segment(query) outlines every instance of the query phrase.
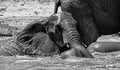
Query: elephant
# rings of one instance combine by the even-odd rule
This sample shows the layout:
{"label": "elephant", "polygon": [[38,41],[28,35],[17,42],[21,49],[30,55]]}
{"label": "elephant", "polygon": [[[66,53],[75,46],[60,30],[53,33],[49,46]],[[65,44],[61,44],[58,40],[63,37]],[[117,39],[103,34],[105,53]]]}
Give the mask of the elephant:
{"label": "elephant", "polygon": [[[80,39],[80,35],[76,29],[76,20],[74,20],[71,14],[67,12],[63,12],[56,14],[52,14],[52,15],[41,20],[39,19],[34,21],[25,27],[18,35],[16,39],[16,43],[18,47],[22,48],[22,50],[21,50],[24,54],[31,55],[35,55],[35,54],[39,56],[52,56],[58,54],[62,54],[61,58],[63,57],[67,57],[67,56],[69,57],[69,54],[63,53],[66,51],[67,51],[71,50],[69,53],[70,53],[70,55],[72,55],[79,57],[93,58],[93,57],[90,53],[84,46],[79,43],[81,43]],[[71,34],[71,30],[73,30],[72,32]],[[72,50],[70,49],[74,49]],[[76,36],[73,36],[74,35]]]}
{"label": "elephant", "polygon": [[[52,28],[54,29],[55,26],[57,26],[52,24],[55,23],[55,25],[58,20],[58,18],[57,17],[53,15],[54,16],[45,17],[37,19],[30,23],[21,31],[15,36],[13,38],[5,42],[5,43],[3,42],[1,42],[5,44],[1,45],[0,50],[0,55],[3,56],[10,56],[21,55],[36,56],[52,56],[58,54],[59,54],[65,50],[69,49],[67,47],[63,48],[59,46],[65,46],[65,45],[62,40],[63,39],[61,34],[61,37],[60,35],[62,31],[59,31],[62,29],[56,30],[58,31],[55,37],[54,35],[54,38],[56,39],[53,39],[57,41],[54,42],[50,35],[52,33],[49,33],[53,31]],[[6,42],[8,43],[7,46],[6,43]],[[8,45],[9,44],[10,43],[10,45]]]}
{"label": "elephant", "polygon": [[[92,43],[96,41],[98,37],[100,37],[102,35],[114,34],[120,32],[120,0],[56,0],[54,10],[54,14],[57,13],[58,7],[60,6],[62,11],[68,12],[71,13],[73,18],[77,21],[76,28],[80,35],[81,41],[81,46],[83,42],[87,47]],[[71,31],[72,33],[72,30]]]}
{"label": "elephant", "polygon": [[54,38],[56,39],[53,39],[57,41],[55,42],[54,42],[50,35],[53,33],[50,33],[54,31],[52,30],[56,25],[53,24],[57,23],[58,19],[55,15],[51,15],[53,16],[47,17],[40,19],[35,20],[26,26],[18,35],[16,39],[16,43],[18,47],[23,48],[22,52],[26,55],[32,55],[36,56],[34,55],[41,56],[52,56],[58,54],[63,51],[64,51],[64,49],[60,50],[60,46],[65,46],[62,40],[62,38],[63,40],[62,35],[60,36],[61,33],[58,33],[63,31],[59,31],[61,29],[57,30],[60,32],[57,33],[56,37],[54,34]]}

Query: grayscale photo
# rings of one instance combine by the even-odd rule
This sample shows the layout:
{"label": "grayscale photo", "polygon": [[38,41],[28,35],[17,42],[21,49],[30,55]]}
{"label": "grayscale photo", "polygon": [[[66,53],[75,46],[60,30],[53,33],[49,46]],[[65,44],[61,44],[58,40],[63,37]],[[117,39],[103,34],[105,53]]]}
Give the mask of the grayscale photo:
{"label": "grayscale photo", "polygon": [[0,70],[120,70],[120,0],[0,0]]}

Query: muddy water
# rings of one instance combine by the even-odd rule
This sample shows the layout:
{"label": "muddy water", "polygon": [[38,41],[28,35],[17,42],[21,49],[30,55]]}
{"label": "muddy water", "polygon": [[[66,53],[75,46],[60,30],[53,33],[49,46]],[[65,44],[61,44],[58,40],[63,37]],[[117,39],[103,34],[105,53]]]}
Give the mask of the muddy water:
{"label": "muddy water", "polygon": [[[0,70],[100,70],[98,69],[107,70],[119,70],[120,68],[120,51],[116,51],[118,52],[105,53],[101,53],[95,52],[91,54],[94,56],[94,59],[87,58],[77,57],[71,57],[67,59],[63,59],[59,58],[59,55],[56,55],[52,57],[37,57],[21,56],[0,56]],[[14,38],[10,37],[12,38],[8,37],[10,38],[5,38],[0,41],[0,46],[10,46],[15,44],[12,44],[12,42]]]}
{"label": "muddy water", "polygon": [[84,58],[80,58],[80,57],[78,58],[72,57],[68,59],[64,59],[66,60],[61,59],[57,56],[51,57],[38,57],[36,58],[25,56],[4,57],[1,56],[0,59],[0,70],[100,70],[98,69],[107,70],[119,70],[120,66],[120,54],[117,53],[120,53],[120,52],[113,52],[115,53],[103,54],[94,54],[95,58],[94,59]]}
{"label": "muddy water", "polygon": [[[84,58],[78,57],[80,58],[73,57],[64,60],[59,58],[59,56],[49,57],[34,57],[22,56],[14,56],[8,57],[0,56],[0,70],[119,70],[120,68],[120,51],[116,52],[106,53],[99,53],[95,52],[91,54],[95,57],[94,59]],[[50,15],[51,14],[53,9],[53,5],[51,4],[39,4],[38,2],[32,3],[34,2],[26,3],[23,7],[23,2],[17,3],[16,4],[10,3],[8,1],[8,3],[1,5],[0,4],[0,8],[3,8],[7,10],[5,10],[0,12],[0,22],[3,24],[8,24],[12,26],[18,27],[21,30],[28,24],[34,20],[40,17],[44,14],[46,16]],[[10,46],[11,44],[10,38],[2,37],[0,42],[0,46]],[[36,13],[37,11],[37,15]],[[47,12],[44,12],[45,11]]]}

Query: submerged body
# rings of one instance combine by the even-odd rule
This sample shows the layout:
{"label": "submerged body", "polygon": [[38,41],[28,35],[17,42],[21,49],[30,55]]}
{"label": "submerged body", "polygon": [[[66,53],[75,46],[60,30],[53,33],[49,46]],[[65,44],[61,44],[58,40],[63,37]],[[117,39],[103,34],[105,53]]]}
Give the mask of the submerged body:
{"label": "submerged body", "polygon": [[95,52],[93,51],[98,52],[103,52],[101,53],[111,52],[120,51],[120,37],[119,37],[115,35],[104,35],[106,36],[102,36],[98,38],[96,42],[93,43],[88,46],[88,50],[91,52]]}
{"label": "submerged body", "polygon": [[111,52],[120,51],[120,42],[95,42],[91,44],[90,44],[88,48],[89,51],[92,52],[96,51],[97,52],[103,52],[101,53]]}

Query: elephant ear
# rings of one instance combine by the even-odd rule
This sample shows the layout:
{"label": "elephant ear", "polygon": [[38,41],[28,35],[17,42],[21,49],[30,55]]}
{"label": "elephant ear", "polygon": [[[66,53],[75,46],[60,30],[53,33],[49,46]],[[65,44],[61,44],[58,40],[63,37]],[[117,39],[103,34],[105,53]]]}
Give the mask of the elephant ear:
{"label": "elephant ear", "polygon": [[34,34],[41,32],[47,33],[46,32],[46,28],[44,26],[46,23],[47,25],[48,19],[46,18],[42,19],[38,20],[40,19],[38,19],[34,21],[29,24],[18,34],[17,39],[16,38],[17,43],[21,42],[25,43],[24,42],[29,40],[30,39],[34,36]]}
{"label": "elephant ear", "polygon": [[45,55],[43,56],[52,55],[58,53],[59,49],[58,48],[54,43],[49,37],[46,32],[47,32],[46,28],[49,22],[48,23],[48,19],[47,17],[43,19],[41,19],[35,20],[35,21],[29,24],[21,31],[17,37],[16,42],[16,43],[21,50],[21,52],[26,54],[29,55],[36,55],[34,54],[39,55]]}
{"label": "elephant ear", "polygon": [[[51,41],[50,37],[46,34],[42,32],[36,34],[27,42],[25,42],[26,46],[24,49],[24,50],[21,51],[28,55],[32,55],[37,56],[35,55],[40,56],[52,56],[57,54],[61,51],[59,51],[59,47],[52,41]],[[30,42],[32,43],[30,45],[26,45]]]}

